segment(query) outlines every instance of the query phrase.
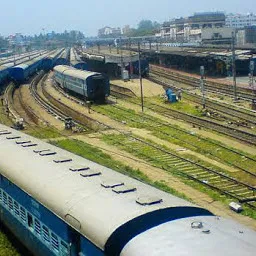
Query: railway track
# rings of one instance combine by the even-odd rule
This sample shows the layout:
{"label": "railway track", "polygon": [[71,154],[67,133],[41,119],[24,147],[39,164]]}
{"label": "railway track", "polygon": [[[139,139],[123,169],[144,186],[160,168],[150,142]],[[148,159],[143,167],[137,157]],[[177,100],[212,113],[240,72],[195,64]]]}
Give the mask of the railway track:
{"label": "railway track", "polygon": [[[158,66],[151,65],[151,73],[158,76],[166,78],[170,80],[189,85],[195,88],[198,88],[200,84],[200,79],[195,77],[188,76],[182,75],[172,71],[168,71],[168,72],[162,68],[156,67]],[[216,93],[220,93],[233,97],[234,95],[234,90],[233,86],[222,84],[215,82],[207,80],[205,80],[205,90],[208,91]],[[237,95],[238,97],[246,100],[250,100],[255,99],[255,94],[249,89],[238,87],[237,88]]]}
{"label": "railway track", "polygon": [[256,195],[255,197],[256,188],[250,185],[237,180],[229,176],[207,167],[169,151],[162,148],[161,147],[134,136],[128,136],[126,135],[121,138],[115,141],[115,145],[118,145],[122,147],[126,147],[130,153],[138,152],[140,157],[156,166],[161,168],[167,171],[187,179],[192,180],[216,191],[223,195],[233,198],[242,203],[244,203],[255,210],[256,210]]}
{"label": "railway track", "polygon": [[[195,116],[176,110],[165,107],[151,102],[145,101],[144,106],[153,111],[160,114],[165,116],[179,119],[187,122],[197,126],[204,127],[209,129],[223,134],[234,138],[244,142],[252,145],[256,145],[256,134],[251,133],[232,127],[225,125],[209,120],[208,120]],[[129,101],[135,104],[139,105],[135,99],[130,98]]]}
{"label": "railway track", "polygon": [[[243,125],[242,121],[246,123],[245,126],[250,125],[255,125],[256,123],[256,112],[250,111],[243,108],[232,107],[230,104],[227,104],[211,100],[208,98],[206,98],[205,101],[206,108],[211,110],[220,112],[226,116],[230,116],[235,119],[237,119],[241,121],[241,125]],[[183,97],[188,100],[198,104],[202,104],[202,97],[193,93],[192,93],[188,90],[183,90]],[[174,89],[176,91],[180,89],[180,88],[171,85],[166,82],[163,81],[156,77],[150,77],[150,80],[158,84],[162,85],[165,89],[170,88]]]}
{"label": "railway track", "polygon": [[[256,209],[256,205],[254,201],[256,200],[255,193],[256,188],[246,183],[237,180],[223,173],[217,171],[198,163],[180,156],[138,137],[120,131],[108,125],[104,125],[110,129],[118,131],[124,138],[116,142],[123,147],[128,147],[133,154],[136,150],[143,159],[149,161],[154,165],[157,163],[160,167],[169,172],[173,172],[177,175],[182,176],[190,180],[192,180],[219,192],[220,194],[225,195],[245,204],[254,209]],[[62,93],[62,95],[71,99],[81,105],[81,100],[80,100],[68,95],[59,88],[58,91]]]}
{"label": "railway track", "polygon": [[210,120],[206,120],[202,118],[198,117],[179,111],[168,108],[154,103],[149,102],[145,102],[145,107],[152,110],[165,116],[170,117],[176,118],[187,122],[197,126],[204,127],[209,129],[226,135],[247,143],[249,144],[256,145],[256,135],[242,130],[224,125]]}

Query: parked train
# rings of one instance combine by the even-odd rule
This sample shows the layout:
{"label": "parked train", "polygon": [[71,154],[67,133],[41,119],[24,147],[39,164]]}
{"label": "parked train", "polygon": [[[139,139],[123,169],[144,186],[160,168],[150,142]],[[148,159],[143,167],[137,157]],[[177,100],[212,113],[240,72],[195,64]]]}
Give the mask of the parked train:
{"label": "parked train", "polygon": [[211,212],[148,185],[81,157],[3,125],[0,125],[0,139],[1,147],[5,149],[0,151],[0,219],[36,256],[79,256],[83,255],[92,256],[138,256],[201,255],[214,256],[218,255],[233,256],[254,256],[256,249],[256,232],[230,220],[215,216]]}
{"label": "parked train", "polygon": [[88,70],[88,64],[81,60],[80,56],[79,56],[74,48],[71,48],[70,55],[70,65],[77,69]]}
{"label": "parked train", "polygon": [[3,85],[10,77],[13,71],[14,68],[15,70],[15,65],[17,67],[23,63],[26,62],[30,62],[34,60],[34,58],[35,58],[41,55],[45,54],[45,51],[36,51],[34,52],[28,53],[23,55],[9,58],[1,62],[0,69],[0,85]]}
{"label": "parked train", "polygon": [[42,62],[42,69],[46,71],[48,71],[52,69],[53,69],[53,68],[56,64],[56,62],[57,58],[61,55],[64,50],[65,49],[62,49],[58,50],[60,49],[57,50],[52,52],[45,57]]}
{"label": "parked train", "polygon": [[15,66],[10,68],[9,71],[10,77],[15,81],[19,83],[23,82],[26,80],[36,72],[42,68],[42,62],[45,55],[41,55],[43,56],[38,57],[24,63]]}
{"label": "parked train", "polygon": [[56,64],[56,66],[59,65],[69,65],[70,61],[69,63],[70,53],[70,48],[66,48],[56,60],[55,66]]}
{"label": "parked train", "polygon": [[106,97],[108,97],[110,93],[110,86],[108,77],[106,75],[94,72],[79,70],[69,66],[62,65],[54,67],[54,79],[63,89],[68,90],[72,92],[77,94],[87,100],[97,102],[104,102]]}
{"label": "parked train", "polygon": [[[147,77],[149,73],[149,63],[147,59],[143,59],[140,61],[141,69],[141,73],[142,77]],[[129,65],[131,64],[129,64],[124,68],[127,70],[131,73],[134,74],[139,75],[139,61],[134,61],[136,62],[132,62],[132,66]]]}

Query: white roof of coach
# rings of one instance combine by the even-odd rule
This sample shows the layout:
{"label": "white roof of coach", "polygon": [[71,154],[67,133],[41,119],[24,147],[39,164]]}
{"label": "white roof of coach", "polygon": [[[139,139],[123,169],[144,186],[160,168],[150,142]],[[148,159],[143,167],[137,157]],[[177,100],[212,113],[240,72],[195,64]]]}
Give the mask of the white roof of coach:
{"label": "white roof of coach", "polygon": [[59,65],[54,67],[54,71],[56,71],[64,74],[67,75],[84,80],[91,76],[96,75],[100,75],[100,73],[88,71],[76,69],[70,66],[63,65]]}
{"label": "white roof of coach", "polygon": [[[0,169],[2,174],[57,215],[67,222],[95,244],[99,247],[103,249],[106,242],[109,237],[119,226],[136,217],[155,210],[168,207],[183,206],[193,206],[192,204],[184,200],[171,195],[124,175],[105,167],[73,154],[37,139],[0,124],[0,131],[7,130],[13,132],[10,134],[0,134],[0,146],[5,149],[0,151]],[[135,202],[141,196],[150,196],[159,198],[163,200],[161,203],[143,206]],[[123,182],[125,186],[116,187],[116,190],[123,188],[137,188],[134,192],[116,194],[111,188],[106,188],[100,184],[115,184]],[[40,153],[42,154],[32,152],[36,149],[39,150],[50,150],[51,153],[55,152],[57,154],[41,156],[48,151]],[[30,147],[26,144],[17,144],[16,141],[22,142],[28,140],[38,145]],[[80,168],[82,167],[89,167],[91,171],[71,171],[70,168]],[[96,176],[88,177],[83,177],[79,174],[86,174],[86,172]],[[53,162],[72,159],[72,162]],[[9,139],[13,137],[19,136],[21,138]],[[102,175],[95,175],[100,172]]]}
{"label": "white roof of coach", "polygon": [[194,256],[202,255],[213,256],[219,255],[224,256],[254,256],[256,249],[256,232],[245,227],[231,220],[225,219],[219,217],[205,216],[201,216],[199,217],[192,217],[179,219],[159,225],[133,238],[123,249],[120,256],[132,256],[130,255],[143,256],[147,255],[154,256],[170,256],[168,255],[183,256],[185,255]]}

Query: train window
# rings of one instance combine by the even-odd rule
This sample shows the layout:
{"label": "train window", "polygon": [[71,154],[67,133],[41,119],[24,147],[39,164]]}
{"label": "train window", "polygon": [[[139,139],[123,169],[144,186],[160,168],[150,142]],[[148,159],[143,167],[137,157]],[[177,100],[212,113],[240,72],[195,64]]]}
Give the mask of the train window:
{"label": "train window", "polygon": [[2,190],[0,188],[0,204],[2,201]]}
{"label": "train window", "polygon": [[58,237],[53,233],[51,233],[51,245],[54,250],[59,251],[59,244]]}
{"label": "train window", "polygon": [[63,241],[61,241],[60,250],[60,255],[63,256],[69,255],[69,248],[67,244]]}
{"label": "train window", "polygon": [[13,201],[11,197],[9,195],[8,198],[8,207],[10,211],[13,211]]}
{"label": "train window", "polygon": [[7,207],[8,202],[7,201],[7,195],[4,191],[3,194],[3,202]]}
{"label": "train window", "polygon": [[50,243],[50,238],[49,229],[45,226],[43,224],[42,232],[43,230],[43,240],[48,243]]}
{"label": "train window", "polygon": [[41,234],[41,225],[40,221],[35,218],[35,223],[34,221],[35,228],[34,226],[35,230],[35,233],[40,236]]}
{"label": "train window", "polygon": [[26,223],[27,219],[26,214],[26,210],[22,207],[20,207],[20,216],[22,221]]}
{"label": "train window", "polygon": [[27,215],[27,223],[30,230],[33,230],[34,226],[33,222],[33,218],[31,214],[29,212]]}
{"label": "train window", "polygon": [[19,205],[15,200],[14,202],[14,211],[15,215],[19,216],[20,212],[19,209]]}

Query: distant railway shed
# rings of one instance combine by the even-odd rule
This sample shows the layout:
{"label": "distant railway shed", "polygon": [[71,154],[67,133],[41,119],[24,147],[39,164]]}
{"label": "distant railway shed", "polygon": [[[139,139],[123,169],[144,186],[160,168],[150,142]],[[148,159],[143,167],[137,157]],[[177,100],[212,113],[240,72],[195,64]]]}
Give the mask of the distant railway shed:
{"label": "distant railway shed", "polygon": [[[138,75],[139,73],[138,65],[139,59],[139,55],[137,52],[128,50],[121,49],[120,47],[112,47],[114,46],[104,47],[103,46],[96,48],[94,47],[81,50],[78,50],[80,55],[82,59],[88,63],[88,69],[91,70],[103,73],[107,73],[110,76],[115,77],[119,77],[124,69],[128,70],[131,76],[134,74]],[[146,58],[141,58],[141,65],[142,75],[147,75],[149,69],[148,62]]]}
{"label": "distant railway shed", "polygon": [[[186,71],[199,73],[200,69],[200,66],[204,66],[207,75],[222,76],[232,76],[232,53],[231,49],[216,49],[202,48],[176,47],[162,46],[155,50],[144,48],[142,50],[143,54],[148,58],[151,63],[159,64],[164,66]],[[235,50],[236,68],[237,75],[248,75],[250,62],[252,60],[256,63],[256,54],[251,50]],[[254,70],[254,75],[256,74],[256,70]]]}
{"label": "distant railway shed", "polygon": [[[128,50],[121,49],[120,47],[115,47],[111,46],[107,47],[100,46],[97,48],[93,47],[81,50],[78,50],[80,55],[82,59],[88,63],[89,70],[93,70],[99,72],[103,72],[115,77],[120,76],[122,69],[126,69],[132,74],[138,74],[138,68],[139,55],[137,52]],[[143,60],[143,64],[141,67],[143,75],[148,71],[148,64],[147,60]]]}

